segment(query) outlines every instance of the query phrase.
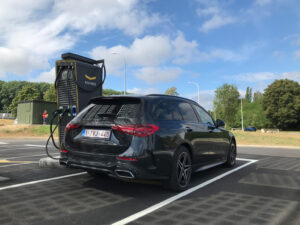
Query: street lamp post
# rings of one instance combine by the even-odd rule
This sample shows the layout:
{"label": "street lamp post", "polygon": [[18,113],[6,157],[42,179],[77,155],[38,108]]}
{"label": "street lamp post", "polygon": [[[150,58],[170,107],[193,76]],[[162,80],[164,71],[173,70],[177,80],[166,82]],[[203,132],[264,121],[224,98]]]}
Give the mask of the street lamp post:
{"label": "street lamp post", "polygon": [[124,65],[124,95],[126,95],[126,62],[125,57],[121,54],[117,52],[114,52],[111,54],[120,55],[123,57]]}
{"label": "street lamp post", "polygon": [[242,97],[241,98],[241,121],[242,127],[242,131],[244,131],[243,117],[243,110]]}
{"label": "street lamp post", "polygon": [[188,82],[189,84],[193,84],[197,87],[198,91],[198,104],[200,104],[200,91],[199,84],[195,82]]}

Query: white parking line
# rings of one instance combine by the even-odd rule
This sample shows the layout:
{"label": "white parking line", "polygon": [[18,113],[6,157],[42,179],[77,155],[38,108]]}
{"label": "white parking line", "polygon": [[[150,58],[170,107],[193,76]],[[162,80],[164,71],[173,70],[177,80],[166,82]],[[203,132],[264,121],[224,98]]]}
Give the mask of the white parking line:
{"label": "white parking line", "polygon": [[131,222],[152,212],[173,202],[180,198],[181,198],[191,193],[208,185],[226,176],[254,163],[258,161],[258,160],[239,158],[236,160],[247,161],[249,162],[229,171],[217,176],[218,177],[213,178],[187,190],[167,199],[150,207],[143,210],[123,219],[112,224],[113,225],[123,225]]}
{"label": "white parking line", "polygon": [[19,166],[30,164],[35,164],[40,163],[38,161],[36,162],[32,162],[24,163],[12,164],[4,165],[0,166],[0,168],[4,167]]}
{"label": "white parking line", "polygon": [[28,147],[14,148],[4,148],[6,149],[1,148],[0,151],[0,152],[7,151],[19,150],[23,149],[27,150],[25,149],[39,150],[40,151],[39,147],[40,148],[41,147],[33,146],[32,147]]}
{"label": "white parking line", "polygon": [[39,145],[29,144],[25,144],[25,146],[34,147],[45,147],[45,145]]}
{"label": "white parking line", "polygon": [[56,177],[45,179],[33,181],[17,184],[3,187],[0,187],[0,191],[14,188],[25,186],[33,184],[41,183],[49,181],[57,180],[71,177],[75,176],[79,176],[87,173],[85,172],[82,172],[78,173],[67,175]]}
{"label": "white parking line", "polygon": [[0,142],[0,145],[4,145],[9,143],[4,142]]}

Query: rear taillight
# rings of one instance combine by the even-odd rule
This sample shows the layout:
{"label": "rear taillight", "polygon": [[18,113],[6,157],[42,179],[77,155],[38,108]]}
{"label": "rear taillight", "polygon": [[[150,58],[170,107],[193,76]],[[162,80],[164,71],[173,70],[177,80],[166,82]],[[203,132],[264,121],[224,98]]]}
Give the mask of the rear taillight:
{"label": "rear taillight", "polygon": [[121,160],[130,161],[137,161],[137,158],[125,157],[118,156],[117,159]]}
{"label": "rear taillight", "polygon": [[143,137],[145,137],[151,135],[156,132],[159,128],[158,126],[151,124],[143,124],[139,125],[122,125],[112,126],[112,129],[115,130],[119,131],[136,136]]}
{"label": "rear taillight", "polygon": [[64,153],[68,153],[68,150],[62,149],[61,148],[61,152]]}
{"label": "rear taillight", "polygon": [[75,129],[80,127],[81,126],[74,124],[70,123],[69,122],[65,128],[65,132],[67,132],[67,131]]}

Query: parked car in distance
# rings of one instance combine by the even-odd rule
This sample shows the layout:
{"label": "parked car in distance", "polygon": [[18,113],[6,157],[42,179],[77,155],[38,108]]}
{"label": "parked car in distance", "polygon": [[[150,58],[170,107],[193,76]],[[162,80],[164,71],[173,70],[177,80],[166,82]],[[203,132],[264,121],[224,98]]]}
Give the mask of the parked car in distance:
{"label": "parked car in distance", "polygon": [[256,132],[257,129],[254,127],[248,127],[244,128],[244,131]]}
{"label": "parked car in distance", "polygon": [[66,126],[64,146],[61,150],[60,164],[73,168],[82,168],[92,175],[103,173],[120,178],[135,179],[149,179],[162,180],[165,187],[179,192],[188,188],[192,173],[223,164],[229,167],[234,167],[236,160],[236,140],[232,133],[223,128],[224,124],[222,120],[214,120],[203,108],[194,101],[180,97],[156,94],[143,96],[110,96],[91,99],[89,105],[81,112]]}

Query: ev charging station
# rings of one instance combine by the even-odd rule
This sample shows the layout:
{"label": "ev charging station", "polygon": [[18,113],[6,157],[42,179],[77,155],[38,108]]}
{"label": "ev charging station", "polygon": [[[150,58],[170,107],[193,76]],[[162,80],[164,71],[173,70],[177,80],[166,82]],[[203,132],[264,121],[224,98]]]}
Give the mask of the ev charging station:
{"label": "ev charging station", "polygon": [[[64,148],[64,131],[66,126],[88,103],[91,98],[103,95],[102,94],[102,89],[106,76],[106,71],[104,61],[104,59],[100,60],[95,60],[71,53],[64,53],[61,60],[57,60],[55,64],[56,77],[54,85],[55,85],[57,96],[57,111],[55,111],[52,121],[50,123],[50,136],[47,141],[46,146],[46,151],[48,156],[53,159],[58,159],[51,156],[48,151],[48,144],[51,138],[55,147],[60,150]],[[59,146],[56,145],[53,135],[57,127],[59,131]],[[58,122],[54,129],[52,128],[55,117],[58,117]]]}

